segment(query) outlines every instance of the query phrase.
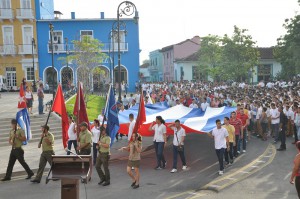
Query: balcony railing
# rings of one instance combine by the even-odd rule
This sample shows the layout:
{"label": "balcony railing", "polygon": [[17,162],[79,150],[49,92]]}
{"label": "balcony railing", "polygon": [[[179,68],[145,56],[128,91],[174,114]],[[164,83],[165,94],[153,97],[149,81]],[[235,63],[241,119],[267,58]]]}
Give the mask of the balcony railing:
{"label": "balcony railing", "polygon": [[16,9],[16,17],[19,19],[32,19],[30,20],[34,19],[33,10],[30,8],[25,8],[23,9]]}
{"label": "balcony railing", "polygon": [[10,19],[10,20],[14,18],[13,14],[13,10],[10,8],[0,8],[0,19]]}
{"label": "balcony railing", "polygon": [[17,49],[15,45],[11,44],[6,44],[4,45],[0,45],[0,55],[15,55],[16,53],[16,49]]}
{"label": "balcony railing", "polygon": [[[66,53],[67,48],[69,52],[74,52],[75,50],[74,44],[68,44],[68,47],[66,47],[66,44],[58,44],[54,43],[53,46],[53,52],[56,53]],[[117,43],[113,44],[107,43],[103,43],[103,47],[102,45],[101,50],[103,52],[109,52],[109,49],[112,52],[116,52],[118,51],[118,47]],[[123,52],[127,52],[128,50],[128,44],[127,42],[124,42],[120,43],[120,51]],[[49,42],[47,45],[48,53],[51,53],[51,45]]]}
{"label": "balcony railing", "polygon": [[[18,54],[26,55],[31,54],[32,54],[32,44],[21,44],[23,45],[18,45]],[[33,53],[36,54],[36,50],[35,47]]]}

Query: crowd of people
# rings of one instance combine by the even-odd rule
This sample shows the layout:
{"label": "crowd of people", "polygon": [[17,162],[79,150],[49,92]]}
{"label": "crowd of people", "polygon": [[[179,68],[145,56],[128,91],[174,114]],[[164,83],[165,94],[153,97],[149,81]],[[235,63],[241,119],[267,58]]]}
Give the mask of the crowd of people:
{"label": "crowd of people", "polygon": [[[145,104],[150,104],[158,102],[166,102],[170,107],[180,105],[192,108],[198,108],[204,111],[209,107],[236,107],[236,110],[231,113],[229,117],[225,117],[223,121],[217,120],[216,127],[208,135],[214,139],[216,153],[220,166],[218,173],[223,176],[225,167],[234,163],[234,159],[242,153],[246,153],[247,148],[247,144],[253,136],[260,138],[263,141],[271,140],[275,143],[280,142],[280,145],[277,150],[282,151],[286,150],[286,136],[294,136],[294,145],[300,138],[300,79],[297,77],[288,82],[281,81],[271,82],[260,82],[256,85],[249,85],[243,82],[239,83],[234,82],[229,84],[224,83],[200,82],[143,83],[140,86],[143,92]],[[110,184],[110,177],[109,166],[111,139],[107,134],[106,129],[101,125],[103,122],[103,115],[100,115],[94,122],[93,128],[89,132],[87,123],[79,123],[80,131],[78,134],[73,118],[69,117],[70,128],[68,133],[69,137],[67,153],[70,154],[72,143],[78,154],[84,155],[93,154],[93,161],[100,179],[99,184],[106,186]],[[180,126],[180,121],[176,120],[169,125],[165,125],[164,119],[158,115],[155,120],[150,126],[148,130],[153,131],[154,135],[153,139],[156,156],[156,170],[160,170],[166,168],[167,163],[163,153],[167,142],[166,129],[171,128],[174,133],[172,145],[173,149],[173,164],[170,173],[176,173],[178,169],[177,164],[177,157],[179,154],[182,165],[182,170],[186,170],[188,167],[185,156],[185,150],[184,146],[186,134],[184,129]],[[131,187],[135,189],[139,187],[140,172],[139,171],[142,147],[142,141],[141,137],[137,132],[133,132],[135,124],[134,116],[131,113],[128,117],[129,126],[128,139],[128,144],[120,149],[129,152],[127,171],[132,181]],[[53,134],[52,137],[48,126],[43,126],[41,138],[42,153],[38,172],[35,178],[32,182],[39,183],[41,179],[41,175],[47,162],[52,163],[48,156],[54,154],[53,147]],[[130,108],[140,103],[140,93],[131,93],[128,97],[125,91],[119,107],[120,112]],[[15,121],[12,121],[12,131],[10,135],[10,143],[13,147],[12,154],[17,153],[13,150],[21,150],[20,143],[15,141],[25,139],[21,130],[18,134],[14,133]],[[10,180],[13,165],[11,160],[10,162],[7,173],[3,181]],[[32,171],[24,165],[24,167],[28,174],[28,179],[33,176]],[[10,157],[25,163],[24,156]]]}

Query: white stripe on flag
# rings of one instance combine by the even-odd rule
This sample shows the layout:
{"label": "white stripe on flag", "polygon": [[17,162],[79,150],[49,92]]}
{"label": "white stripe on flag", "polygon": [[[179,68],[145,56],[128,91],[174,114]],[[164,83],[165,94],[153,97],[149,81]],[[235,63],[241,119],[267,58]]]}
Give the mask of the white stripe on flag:
{"label": "white stripe on flag", "polygon": [[184,125],[190,128],[200,131],[204,128],[208,121],[208,120],[214,116],[221,114],[224,111],[225,107],[217,108],[206,107],[208,108],[206,110],[204,116],[200,117],[195,117],[187,119],[184,123]]}
{"label": "white stripe on flag", "polygon": [[143,124],[150,123],[156,120],[156,116],[161,116],[165,121],[166,119],[170,120],[175,119],[173,120],[179,119],[185,116],[190,113],[193,109],[191,108],[186,107],[182,105],[178,105],[171,108],[165,110],[161,112],[150,115],[146,117],[146,122]]}

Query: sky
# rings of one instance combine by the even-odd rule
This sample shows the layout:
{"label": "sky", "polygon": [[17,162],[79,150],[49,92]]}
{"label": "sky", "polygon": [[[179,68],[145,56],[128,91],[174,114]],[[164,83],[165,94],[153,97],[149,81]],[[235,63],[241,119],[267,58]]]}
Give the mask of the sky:
{"label": "sky", "polygon": [[[140,63],[147,59],[151,51],[162,48],[166,46],[178,43],[197,35],[201,37],[206,36],[210,34],[222,36],[225,34],[232,35],[234,24],[240,28],[249,30],[248,34],[252,35],[253,40],[257,42],[257,46],[262,47],[268,47],[276,45],[276,41],[281,35],[285,34],[285,30],[282,26],[286,18],[291,18],[298,14],[300,8],[296,0],[183,0],[131,0],[136,6],[139,13],[139,20],[140,46],[141,50],[140,57]],[[54,9],[63,12],[62,18],[70,18],[73,11],[76,12],[76,18],[100,18],[100,12],[105,12],[105,18],[117,18],[117,7],[123,0],[54,0]]]}

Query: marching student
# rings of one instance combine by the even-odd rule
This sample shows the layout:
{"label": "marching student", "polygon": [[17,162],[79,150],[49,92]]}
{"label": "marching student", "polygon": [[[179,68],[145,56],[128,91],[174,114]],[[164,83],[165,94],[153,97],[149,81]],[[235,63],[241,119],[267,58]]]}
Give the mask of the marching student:
{"label": "marching student", "polygon": [[207,133],[207,135],[214,139],[215,150],[216,152],[219,163],[220,170],[219,171],[219,175],[223,175],[224,173],[224,166],[223,161],[224,153],[226,149],[229,149],[229,144],[228,133],[226,129],[221,126],[221,122],[218,118],[216,121],[217,128],[216,126],[210,133]]}
{"label": "marching student", "polygon": [[48,162],[51,166],[52,162],[52,155],[55,155],[54,150],[54,138],[53,134],[49,132],[49,126],[45,125],[43,126],[42,127],[41,142],[39,143],[38,148],[41,148],[42,146],[42,153],[40,157],[39,168],[35,177],[31,182],[36,183],[40,183],[45,167],[47,163]]}
{"label": "marching student", "polygon": [[[135,189],[139,188],[140,172],[139,170],[141,157],[140,155],[142,151],[142,139],[140,135],[136,133],[133,133],[132,135],[132,139],[129,143],[127,147],[123,147],[119,150],[125,150],[129,152],[129,155],[127,167],[127,172],[130,177],[131,177],[132,181],[131,187],[134,189]],[[133,171],[132,173],[132,169],[133,167],[136,175],[134,177]]]}
{"label": "marching student", "polygon": [[[154,168],[157,170],[161,170],[162,168],[166,168],[166,161],[163,153],[164,149],[165,146],[167,142],[166,129],[165,122],[162,118],[161,116],[156,116],[156,120],[155,122],[152,122],[148,130],[151,131],[155,131],[154,137],[153,140],[155,148],[156,155],[157,161],[157,166]],[[156,122],[155,126],[154,124]]]}
{"label": "marching student", "polygon": [[27,173],[28,175],[26,179],[30,179],[34,174],[27,164],[24,159],[24,151],[22,147],[22,142],[26,140],[25,133],[22,129],[18,129],[17,126],[17,121],[16,119],[12,119],[11,121],[11,125],[12,129],[10,130],[9,139],[9,144],[12,145],[11,154],[10,152],[9,162],[7,168],[6,174],[4,178],[0,181],[7,181],[11,180],[12,170],[17,159],[19,162],[23,167]]}
{"label": "marching student", "polygon": [[186,170],[187,169],[185,156],[184,151],[184,142],[186,134],[184,129],[180,126],[180,122],[181,121],[177,120],[172,124],[169,124],[168,127],[172,129],[174,131],[173,144],[173,169],[169,172],[173,173],[177,172],[177,158],[178,154],[179,154],[182,164],[182,170]]}

